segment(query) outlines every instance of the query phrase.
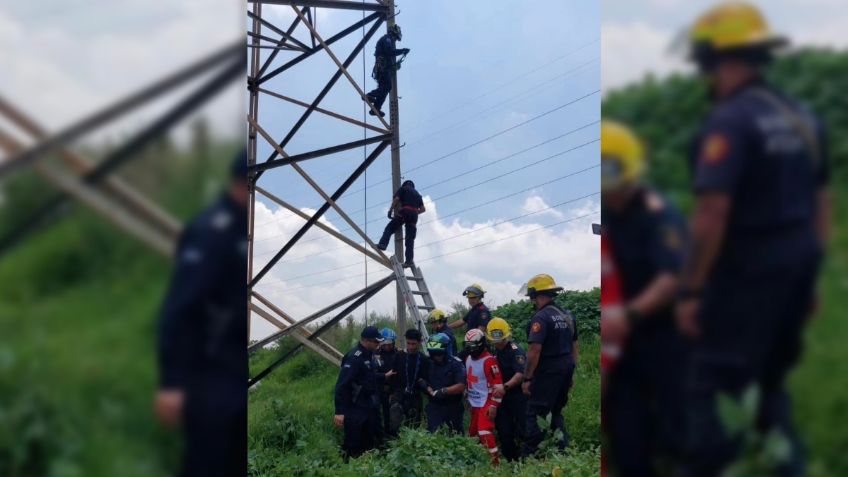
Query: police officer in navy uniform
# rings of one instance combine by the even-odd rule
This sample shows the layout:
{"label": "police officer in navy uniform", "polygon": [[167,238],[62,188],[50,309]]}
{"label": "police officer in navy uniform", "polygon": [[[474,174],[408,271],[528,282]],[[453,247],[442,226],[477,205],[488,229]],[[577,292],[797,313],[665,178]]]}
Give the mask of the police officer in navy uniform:
{"label": "police officer in navy uniform", "polygon": [[746,3],[716,6],[701,17],[691,30],[691,56],[709,85],[714,106],[696,141],[693,157],[693,189],[696,196],[692,221],[692,242],[681,280],[681,291],[676,316],[679,328],[694,342],[687,410],[690,475],[717,475],[740,454],[738,441],[725,433],[716,410],[717,395],[739,396],[755,385],[761,394],[756,423],[761,433],[780,431],[791,442],[791,458],[773,475],[803,475],[804,469],[801,449],[792,427],[789,400],[785,387],[786,375],[799,358],[804,324],[814,308],[814,287],[825,244],[829,222],[828,167],[823,128],[815,116],[767,83],[763,74],[776,48],[787,41],[772,34],[760,11]]}
{"label": "police officer in navy uniform", "polygon": [[335,388],[335,406],[334,425],[344,428],[344,441],[342,447],[345,458],[356,457],[380,444],[382,435],[380,421],[378,386],[387,378],[395,374],[391,371],[384,374],[377,372],[377,365],[373,354],[383,339],[376,327],[368,326],[362,330],[360,342],[344,356]]}
{"label": "police officer in navy uniform", "polygon": [[[395,41],[401,41],[402,35],[401,29],[399,25],[395,24],[388,27],[388,33],[382,37],[378,41],[375,48],[375,63],[372,72],[372,76],[378,83],[378,87],[367,94],[368,98],[374,105],[381,117],[384,116],[382,109],[383,104],[392,87],[392,73],[397,70],[398,64],[396,58],[399,55],[407,54],[410,50],[408,48],[400,49],[395,49]],[[374,111],[369,111],[369,114],[374,115]]]}
{"label": "police officer in navy uniform", "polygon": [[420,348],[423,334],[417,329],[411,328],[405,332],[406,350],[400,354],[396,361],[395,396],[394,401],[400,403],[403,414],[403,425],[412,426],[417,426],[424,421],[422,391],[419,380],[428,373],[429,360],[422,354]]}
{"label": "police officer in navy uniform", "polygon": [[[396,345],[397,336],[394,330],[387,327],[380,330],[382,341],[375,356],[377,364],[377,372],[385,374],[395,369],[397,360],[400,354],[397,350]],[[391,406],[394,395],[393,390],[395,386],[393,377],[390,375],[389,379],[384,379],[379,389],[384,430],[385,437],[396,437],[397,433],[397,427],[392,425],[391,412]]]}
{"label": "police officer in navy uniform", "polygon": [[413,181],[407,179],[394,195],[393,200],[387,215],[390,221],[385,228],[377,246],[381,250],[386,251],[391,236],[403,225],[405,237],[405,260],[404,267],[410,267],[414,265],[414,243],[417,232],[418,215],[426,211],[420,194],[416,191]]}
{"label": "police officer in navy uniform", "polygon": [[231,166],[231,181],[226,193],[188,224],[180,237],[175,255],[175,269],[161,311],[158,332],[159,389],[155,399],[155,410],[158,418],[169,427],[182,426],[185,441],[182,476],[221,476],[244,475],[246,471],[246,416],[247,396],[245,385],[248,379],[246,310],[247,298],[247,155],[243,151]]}
{"label": "police officer in navy uniform", "polygon": [[615,335],[625,338],[620,356],[609,376],[608,387],[602,404],[605,412],[604,426],[608,436],[607,454],[617,475],[651,476],[660,472],[654,465],[659,460],[666,462],[679,458],[682,452],[681,441],[684,404],[685,345],[674,324],[674,304],[684,255],[686,231],[683,217],[668,200],[643,182],[646,166],[643,144],[628,127],[615,121],[604,120],[601,127],[603,233],[610,244],[621,281],[624,306],[619,313],[605,312],[603,326],[607,334],[613,326],[617,328]]}
{"label": "police officer in navy uniform", "polygon": [[429,401],[425,409],[427,420],[427,427],[429,432],[435,432],[442,426],[446,426],[451,431],[460,435],[463,431],[463,419],[464,409],[462,397],[466,386],[466,373],[465,366],[458,357],[454,356],[450,348],[450,341],[446,333],[437,333],[431,336],[427,344],[427,349],[430,359],[427,373],[420,378],[419,385],[428,395]]}
{"label": "police officer in navy uniform", "polygon": [[496,356],[504,384],[496,386],[494,396],[503,400],[497,411],[495,425],[502,454],[510,461],[520,458],[521,450],[519,444],[523,440],[525,433],[527,397],[521,391],[526,363],[526,352],[512,340],[511,327],[503,318],[493,317],[487,325],[486,337]]}
{"label": "police officer in navy uniform", "polygon": [[433,334],[442,333],[446,335],[449,340],[449,351],[452,356],[457,356],[457,351],[458,349],[456,339],[453,331],[447,324],[447,316],[443,310],[435,309],[428,314],[428,321],[431,325],[431,331]]}
{"label": "police officer in navy uniform", "polygon": [[538,427],[537,418],[551,415],[551,431],[561,430],[562,435],[557,445],[562,451],[568,446],[568,435],[565,428],[562,412],[567,402],[568,392],[572,385],[573,374],[579,356],[578,336],[575,319],[569,311],[563,310],[552,302],[561,289],[550,275],[540,274],[530,279],[526,286],[526,293],[536,310],[528,325],[528,351],[522,390],[528,397],[526,418],[526,435],[522,448],[522,456],[526,457],[535,454],[544,437],[544,432]]}

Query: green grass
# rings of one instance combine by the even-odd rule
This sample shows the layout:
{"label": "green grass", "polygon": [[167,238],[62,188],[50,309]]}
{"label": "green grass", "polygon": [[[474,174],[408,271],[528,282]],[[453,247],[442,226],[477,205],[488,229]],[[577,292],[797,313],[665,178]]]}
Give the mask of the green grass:
{"label": "green grass", "polygon": [[805,349],[802,361],[790,377],[790,387],[794,400],[795,422],[805,442],[809,456],[811,475],[848,475],[848,455],[844,452],[848,447],[848,433],[841,423],[848,412],[848,347],[844,344],[848,336],[848,322],[845,318],[845,311],[848,307],[848,231],[845,226],[848,222],[848,197],[842,195],[837,202],[835,227],[829,254],[820,283],[820,312],[810,325],[805,337]]}
{"label": "green grass", "polygon": [[[4,301],[0,308],[0,335],[18,338],[0,345],[0,430],[0,475],[119,475],[132,476],[161,475],[176,461],[175,439],[161,431],[154,421],[150,412],[155,383],[153,343],[153,322],[161,296],[166,268],[164,263],[137,261],[121,268],[120,275],[113,270],[99,277],[88,277],[71,287],[31,298],[23,291],[15,293],[15,284],[10,288],[16,299]],[[5,283],[20,270],[17,263],[40,259],[41,250],[52,247],[51,237],[44,237],[32,252],[25,250],[0,269],[0,281]]]}

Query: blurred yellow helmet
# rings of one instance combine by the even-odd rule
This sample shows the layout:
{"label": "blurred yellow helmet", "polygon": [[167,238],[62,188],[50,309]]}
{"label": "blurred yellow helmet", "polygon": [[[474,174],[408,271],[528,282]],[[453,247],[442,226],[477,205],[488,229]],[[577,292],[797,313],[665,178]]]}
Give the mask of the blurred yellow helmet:
{"label": "blurred yellow helmet", "polygon": [[601,151],[602,163],[601,176],[602,190],[612,190],[625,185],[629,185],[641,180],[646,168],[646,160],[643,146],[641,142],[631,129],[621,123],[611,120],[603,120],[601,127]]}
{"label": "blurred yellow helmet", "polygon": [[689,33],[691,43],[696,47],[700,46],[709,48],[715,51],[723,51],[744,48],[771,48],[781,46],[786,43],[786,38],[773,33],[761,12],[754,6],[745,2],[726,2],[718,5],[703,13],[696,21]]}
{"label": "blurred yellow helmet", "polygon": [[437,322],[443,320],[447,320],[447,316],[443,310],[437,309],[433,309],[428,315],[428,322],[432,323]]}
{"label": "blurred yellow helmet", "polygon": [[526,296],[533,297],[538,294],[547,292],[549,294],[554,294],[564,289],[558,286],[553,278],[547,274],[540,274],[531,278],[522,288],[522,290]]}
{"label": "blurred yellow helmet", "polygon": [[502,341],[507,340],[511,337],[511,328],[507,321],[499,317],[493,317],[487,325],[487,329],[486,336],[487,340],[493,343],[498,343]]}
{"label": "blurred yellow helmet", "polygon": [[483,290],[482,286],[477,283],[474,283],[466,288],[463,292],[463,296],[466,296],[470,298],[481,298],[485,295],[485,290]]}

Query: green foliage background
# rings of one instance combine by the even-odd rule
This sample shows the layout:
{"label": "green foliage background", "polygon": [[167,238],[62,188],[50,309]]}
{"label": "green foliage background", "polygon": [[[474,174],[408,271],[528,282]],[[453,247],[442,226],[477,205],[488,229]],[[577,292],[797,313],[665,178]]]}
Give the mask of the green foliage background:
{"label": "green foliage background", "polygon": [[[169,263],[80,205],[73,204],[65,217],[35,234],[0,259],[0,475],[18,477],[158,476],[176,473],[181,444],[176,434],[164,431],[152,417],[152,399],[156,386],[155,355],[155,323],[171,269]],[[180,218],[186,219],[215,197],[227,178],[227,167],[240,144],[220,141],[189,153],[172,148],[167,138],[150,147],[138,161],[119,170],[124,179]],[[0,186],[0,235],[12,229],[55,191],[31,172],[15,174]],[[89,150],[91,157],[101,157],[106,149]]]}
{"label": "green foliage background", "polygon": [[[833,236],[820,284],[820,312],[806,333],[806,350],[802,361],[790,377],[796,423],[808,449],[810,475],[848,475],[848,432],[832,423],[842,420],[848,405],[848,349],[843,345],[848,336],[848,321],[843,318],[848,302],[848,233],[848,200],[845,193],[848,188],[848,99],[845,92],[848,87],[848,52],[822,49],[803,49],[779,58],[769,71],[769,80],[781,90],[801,101],[822,118],[828,131],[828,145],[832,169],[831,189],[835,199]],[[676,76],[662,80],[652,78],[609,93],[602,105],[604,117],[628,123],[643,139],[649,152],[651,182],[686,211],[691,207],[688,167],[690,144],[709,108],[703,84],[687,76]]]}

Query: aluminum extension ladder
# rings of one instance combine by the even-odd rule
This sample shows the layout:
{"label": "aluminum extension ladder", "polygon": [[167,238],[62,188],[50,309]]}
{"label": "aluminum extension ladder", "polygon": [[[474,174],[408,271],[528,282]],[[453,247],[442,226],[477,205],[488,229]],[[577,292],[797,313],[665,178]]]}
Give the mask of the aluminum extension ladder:
{"label": "aluminum extension ladder", "polygon": [[[426,326],[426,319],[429,312],[435,309],[435,305],[420,268],[418,266],[414,266],[409,269],[404,269],[402,264],[395,256],[391,256],[391,262],[402,294],[411,318],[422,335],[422,340],[425,344],[429,339],[429,335]],[[420,306],[416,296],[420,296],[423,302]],[[412,270],[412,276],[406,274],[408,270]],[[415,283],[416,289],[410,286],[411,283]],[[398,330],[399,335],[405,330]]]}

